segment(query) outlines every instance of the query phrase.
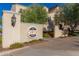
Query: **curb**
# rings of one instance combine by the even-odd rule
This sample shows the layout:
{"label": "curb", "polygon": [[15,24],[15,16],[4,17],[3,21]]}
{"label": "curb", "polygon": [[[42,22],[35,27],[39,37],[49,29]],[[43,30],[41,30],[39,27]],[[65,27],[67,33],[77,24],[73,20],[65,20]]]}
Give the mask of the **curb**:
{"label": "curb", "polygon": [[[13,52],[14,52],[24,49],[31,47],[29,46],[24,46],[24,47],[11,50],[0,52],[0,56],[1,56],[12,53]],[[39,42],[39,44],[40,44],[40,43]],[[33,46],[33,45],[32,44],[32,46]]]}
{"label": "curb", "polygon": [[30,46],[27,46],[20,48],[7,51],[0,52],[0,56],[1,56],[12,53],[13,52],[14,52],[27,48],[31,47]]}

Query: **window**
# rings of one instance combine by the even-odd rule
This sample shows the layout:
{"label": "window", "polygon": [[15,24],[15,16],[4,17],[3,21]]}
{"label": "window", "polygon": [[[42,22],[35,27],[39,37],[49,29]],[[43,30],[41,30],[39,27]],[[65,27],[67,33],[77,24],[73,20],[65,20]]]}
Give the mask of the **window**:
{"label": "window", "polygon": [[11,24],[14,28],[16,22],[16,18],[15,14],[14,14],[11,19]]}

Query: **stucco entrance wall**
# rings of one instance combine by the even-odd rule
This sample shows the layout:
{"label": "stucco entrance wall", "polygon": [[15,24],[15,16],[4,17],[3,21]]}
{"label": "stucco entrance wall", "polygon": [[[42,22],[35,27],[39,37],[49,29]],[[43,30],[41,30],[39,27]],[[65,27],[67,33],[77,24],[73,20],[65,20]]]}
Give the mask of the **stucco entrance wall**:
{"label": "stucco entrance wall", "polygon": [[[2,37],[2,46],[3,48],[7,48],[12,44],[16,42],[20,42],[20,14],[15,13],[16,12],[8,11],[3,11],[3,18],[2,16],[3,20],[2,21],[3,25],[2,30],[3,30]],[[14,14],[15,14],[16,18],[16,23],[14,27],[11,25],[11,19],[13,15]]]}
{"label": "stucco entrance wall", "polygon": [[57,25],[55,25],[54,32],[54,37],[57,38],[59,37],[63,37],[63,31],[59,29],[59,26]]}
{"label": "stucco entrance wall", "polygon": [[[20,18],[21,18],[20,14],[12,11],[3,11],[3,15],[2,19],[3,17],[2,23],[3,21],[3,28],[2,41],[2,47],[5,48],[9,48],[11,44],[17,43],[20,42],[20,43],[27,42],[34,40],[43,39],[43,24],[39,24],[29,23],[22,23]],[[12,26],[12,22],[11,21],[14,14],[16,18],[16,21],[15,26]],[[30,30],[30,28],[31,28],[31,29]]]}
{"label": "stucco entrance wall", "polygon": [[[43,38],[43,25],[41,24],[28,23],[25,23],[21,22],[21,27],[20,28],[21,34],[20,32],[21,36],[20,35],[21,39],[20,37],[21,42],[28,42],[34,40],[44,39]],[[29,36],[31,35],[35,37],[33,37]],[[35,29],[34,30],[34,28],[35,28]]]}
{"label": "stucco entrance wall", "polygon": [[18,4],[13,4],[11,10],[14,12],[19,13],[21,11],[19,10],[24,10],[28,9],[28,7]]}

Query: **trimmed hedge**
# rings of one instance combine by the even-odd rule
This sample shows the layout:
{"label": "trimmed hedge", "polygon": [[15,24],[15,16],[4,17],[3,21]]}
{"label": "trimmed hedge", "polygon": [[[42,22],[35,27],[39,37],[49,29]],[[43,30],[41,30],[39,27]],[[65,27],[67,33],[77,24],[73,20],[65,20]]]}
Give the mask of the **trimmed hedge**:
{"label": "trimmed hedge", "polygon": [[33,40],[29,42],[19,43],[15,43],[11,45],[10,44],[10,49],[20,48],[24,46],[24,44],[28,44],[26,45],[37,43],[43,41],[43,39],[38,39],[40,40]]}
{"label": "trimmed hedge", "polygon": [[28,43],[33,43],[41,41],[39,40],[33,40]]}
{"label": "trimmed hedge", "polygon": [[43,36],[45,38],[49,38],[50,37],[48,33],[44,33]]}
{"label": "trimmed hedge", "polygon": [[15,43],[11,45],[10,44],[10,49],[20,48],[24,46],[23,45],[22,43]]}

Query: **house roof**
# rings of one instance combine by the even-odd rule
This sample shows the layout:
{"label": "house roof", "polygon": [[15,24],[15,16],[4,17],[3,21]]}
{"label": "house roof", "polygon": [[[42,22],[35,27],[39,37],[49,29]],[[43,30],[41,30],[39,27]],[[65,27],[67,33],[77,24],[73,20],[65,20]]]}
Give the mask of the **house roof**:
{"label": "house roof", "polygon": [[56,5],[57,6],[49,8],[49,13],[53,12],[58,9],[57,8],[57,7],[61,8],[60,7]]}

